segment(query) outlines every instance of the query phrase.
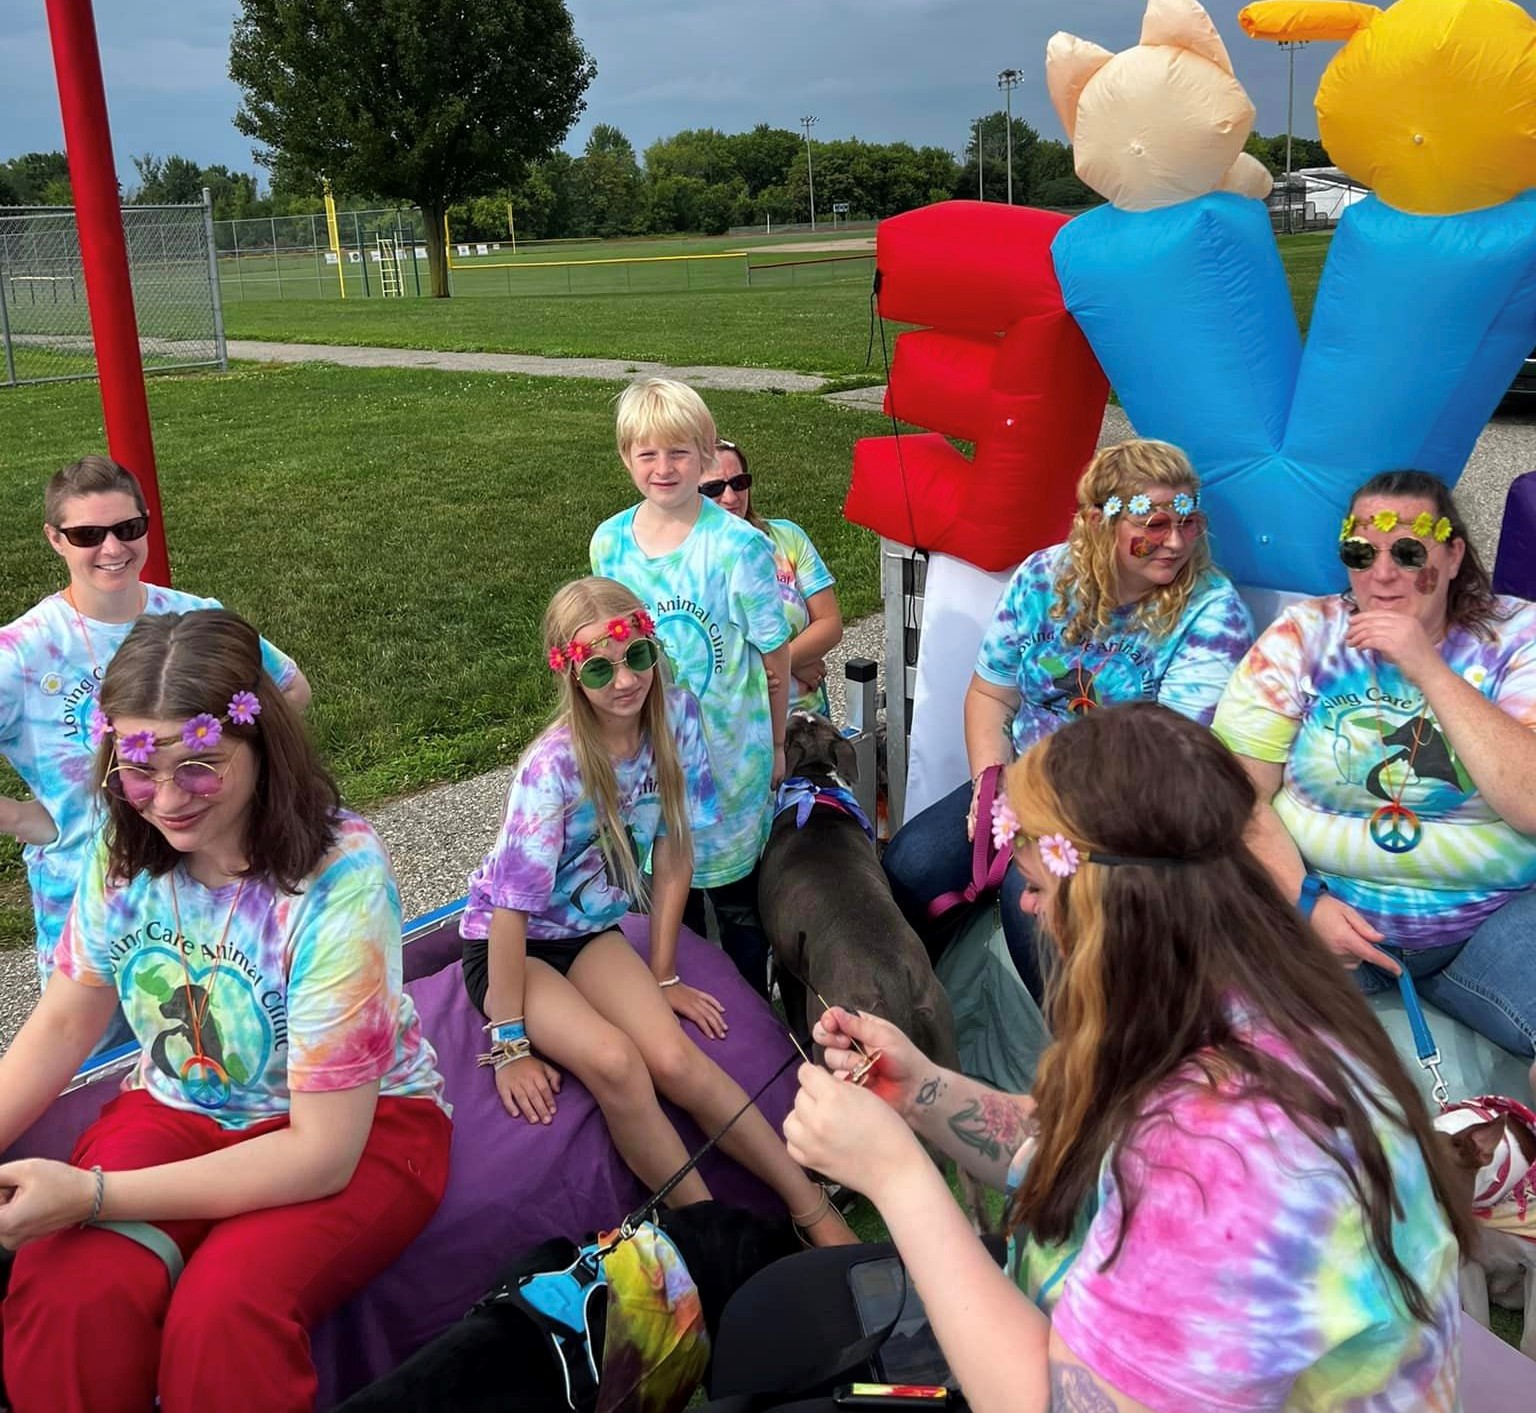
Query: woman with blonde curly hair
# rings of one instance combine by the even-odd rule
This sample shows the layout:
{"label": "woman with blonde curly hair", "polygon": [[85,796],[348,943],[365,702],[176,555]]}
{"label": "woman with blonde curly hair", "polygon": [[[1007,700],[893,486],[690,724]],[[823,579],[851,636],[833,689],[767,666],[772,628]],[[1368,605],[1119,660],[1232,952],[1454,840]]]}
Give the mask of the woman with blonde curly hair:
{"label": "woman with blonde curly hair", "polygon": [[[970,880],[976,803],[982,778],[1067,722],[1105,704],[1153,699],[1204,725],[1210,723],[1227,679],[1254,639],[1251,618],[1229,579],[1213,567],[1206,541],[1198,478],[1183,452],[1164,442],[1134,439],[1100,450],[1078,482],[1078,508],[1066,542],[1038,551],[1021,564],[1000,599],[981,647],[963,708],[971,780],[903,826],[883,858],[897,902],[934,951],[942,947],[928,910],[933,900],[965,888]],[[1024,884],[1011,866],[1002,882],[1004,931],[1015,967],[1038,1000],[1043,990],[1030,921],[1016,905]]]}

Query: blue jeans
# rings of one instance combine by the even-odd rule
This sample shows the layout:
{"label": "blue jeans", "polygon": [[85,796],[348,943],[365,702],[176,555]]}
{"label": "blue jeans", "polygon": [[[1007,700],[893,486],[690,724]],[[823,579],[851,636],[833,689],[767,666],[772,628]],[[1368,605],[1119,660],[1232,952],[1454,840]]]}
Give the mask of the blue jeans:
{"label": "blue jeans", "polygon": [[[928,917],[928,904],[937,897],[963,889],[972,881],[972,842],[965,835],[972,790],[969,781],[904,824],[887,846],[882,861],[896,900],[911,925],[923,939],[935,962],[955,934],[958,911],[935,920]],[[1038,1003],[1044,991],[1033,918],[1019,907],[1027,882],[1011,862],[999,888],[1004,937],[1016,971]]]}
{"label": "blue jeans", "polygon": [[[1536,1056],[1536,890],[1525,890],[1483,921],[1465,942],[1409,951],[1384,946],[1414,977],[1421,998],[1527,1062]],[[1357,983],[1367,995],[1397,987],[1396,979],[1377,967],[1365,963],[1355,971]]]}

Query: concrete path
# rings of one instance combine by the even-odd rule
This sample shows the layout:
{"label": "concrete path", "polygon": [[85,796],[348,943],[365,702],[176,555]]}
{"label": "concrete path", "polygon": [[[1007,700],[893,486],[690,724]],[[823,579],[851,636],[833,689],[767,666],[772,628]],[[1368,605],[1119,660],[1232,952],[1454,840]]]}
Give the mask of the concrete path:
{"label": "concrete path", "polygon": [[712,366],[680,367],[640,360],[588,358],[555,358],[503,353],[438,351],[358,346],[335,346],[240,340],[228,341],[230,359],[285,363],[322,362],[353,367],[388,367],[511,373],[545,377],[570,377],[625,381],[641,375],[675,378],[698,388],[766,392],[814,392],[825,386],[829,379],[790,371]]}

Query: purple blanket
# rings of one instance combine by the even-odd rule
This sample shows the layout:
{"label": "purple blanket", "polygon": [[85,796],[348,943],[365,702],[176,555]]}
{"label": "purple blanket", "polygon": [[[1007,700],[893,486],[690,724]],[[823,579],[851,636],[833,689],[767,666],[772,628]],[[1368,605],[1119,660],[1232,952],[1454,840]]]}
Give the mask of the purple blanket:
{"label": "purple blanket", "polygon": [[[436,1050],[454,1113],[452,1172],[444,1202],[428,1228],[391,1268],[314,1333],[314,1354],[321,1377],[321,1409],[386,1372],[465,1313],[512,1256],[558,1234],[578,1239],[599,1227],[615,1226],[646,1194],[615,1153],[595,1103],[575,1079],[565,1076],[556,1119],[547,1129],[508,1118],[475,1055],[484,1049],[483,1021],[466,997],[458,962],[408,984]],[[700,1043],[751,1094],[792,1051],[777,1020],[718,949],[685,932],[679,941],[678,968],[686,979],[722,999],[732,1026],[726,1040]],[[711,1153],[700,1166],[713,1196],[767,1212],[783,1210],[765,1186],[720,1155]],[[772,1124],[780,1126],[793,1101],[796,1080],[792,1068],[772,1085],[759,1104]],[[623,928],[643,954],[647,948],[647,920],[630,917]],[[704,1140],[689,1120],[672,1113],[689,1151]]]}

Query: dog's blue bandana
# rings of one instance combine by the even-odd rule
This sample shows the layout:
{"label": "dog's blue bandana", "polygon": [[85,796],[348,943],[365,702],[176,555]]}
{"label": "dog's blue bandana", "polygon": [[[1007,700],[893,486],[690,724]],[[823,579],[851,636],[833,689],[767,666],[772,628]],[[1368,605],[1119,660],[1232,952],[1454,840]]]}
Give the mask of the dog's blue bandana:
{"label": "dog's blue bandana", "polygon": [[816,804],[824,804],[847,814],[857,822],[872,843],[875,839],[875,831],[856,799],[848,788],[840,783],[818,786],[806,777],[790,777],[781,782],[776,795],[775,816],[794,809],[796,828],[803,828]]}

